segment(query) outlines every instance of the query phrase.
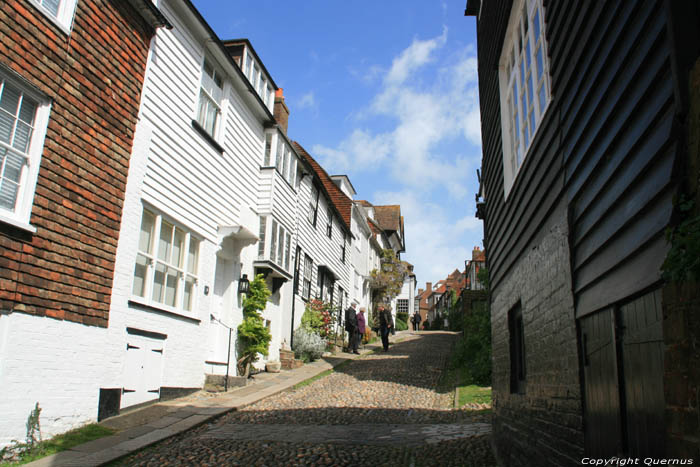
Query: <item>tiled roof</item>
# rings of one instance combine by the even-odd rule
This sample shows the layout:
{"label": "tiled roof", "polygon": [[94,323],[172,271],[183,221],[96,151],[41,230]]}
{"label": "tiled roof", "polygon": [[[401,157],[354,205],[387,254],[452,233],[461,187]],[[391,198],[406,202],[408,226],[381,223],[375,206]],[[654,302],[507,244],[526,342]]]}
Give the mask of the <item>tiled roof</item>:
{"label": "tiled roof", "polygon": [[382,229],[390,231],[401,231],[402,218],[401,215],[400,205],[387,205],[385,206],[374,206],[375,218]]}
{"label": "tiled roof", "polygon": [[347,230],[350,231],[352,207],[352,200],[340,190],[327,173],[316,161],[298,142],[294,141],[293,144],[297,152],[310,166],[320,180],[323,187],[339,214]]}

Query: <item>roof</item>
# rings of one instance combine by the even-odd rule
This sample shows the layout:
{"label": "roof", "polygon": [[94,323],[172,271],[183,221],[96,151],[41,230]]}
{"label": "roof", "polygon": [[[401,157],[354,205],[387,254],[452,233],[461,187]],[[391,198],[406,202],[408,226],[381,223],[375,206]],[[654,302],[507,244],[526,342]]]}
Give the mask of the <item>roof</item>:
{"label": "roof", "polygon": [[400,205],[388,205],[384,206],[374,206],[375,217],[380,227],[384,230],[401,232],[402,220]]}
{"label": "roof", "polygon": [[350,231],[352,208],[352,200],[346,195],[340,189],[333,181],[326,171],[316,161],[298,142],[294,141],[292,143],[297,152],[309,165],[321,183],[324,190],[332,203],[338,212],[341,220],[348,231]]}

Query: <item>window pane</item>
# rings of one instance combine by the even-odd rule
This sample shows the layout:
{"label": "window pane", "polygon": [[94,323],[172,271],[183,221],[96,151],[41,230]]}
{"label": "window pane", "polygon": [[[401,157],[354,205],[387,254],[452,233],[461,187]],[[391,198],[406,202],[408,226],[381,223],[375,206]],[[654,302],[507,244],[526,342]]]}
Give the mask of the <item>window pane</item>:
{"label": "window pane", "polygon": [[192,311],[193,292],[194,284],[194,279],[190,276],[188,276],[185,281],[184,289],[183,304],[183,309],[187,311]]}
{"label": "window pane", "polygon": [[264,159],[263,164],[264,166],[268,166],[270,165],[271,157],[271,143],[272,135],[268,133],[267,135],[266,133],[265,148]]}
{"label": "window pane", "polygon": [[534,109],[530,114],[530,126],[533,136],[536,128],[535,115]]}
{"label": "window pane", "polygon": [[520,82],[523,83],[524,83],[526,74],[525,73],[525,60],[523,56],[520,63]]}
{"label": "window pane", "polygon": [[278,137],[278,141],[276,157],[276,168],[281,172],[282,172],[284,153],[284,145],[282,141],[282,138]]}
{"label": "window pane", "polygon": [[25,153],[28,151],[31,136],[32,128],[24,122],[18,121],[17,123],[13,145],[14,148]]}
{"label": "window pane", "polygon": [[290,263],[290,259],[291,253],[290,255],[291,247],[291,236],[288,232],[286,235],[286,246],[285,257],[284,268],[288,270],[289,270]]}
{"label": "window pane", "polygon": [[8,113],[14,118],[16,116],[20,98],[21,92],[6,82],[4,83],[3,89],[2,96],[0,96],[0,109],[4,110]]}
{"label": "window pane", "polygon": [[259,238],[258,249],[258,258],[264,258],[265,239],[267,218],[265,217],[261,217],[260,220]]}
{"label": "window pane", "polygon": [[540,26],[539,9],[536,9],[536,10],[533,23],[533,27],[535,42],[538,38],[540,34]]}
{"label": "window pane", "polygon": [[284,239],[285,241],[284,235],[285,231],[280,225],[279,232],[279,237],[278,241],[277,254],[275,262],[281,265],[283,263],[284,257]]}
{"label": "window pane", "polygon": [[152,300],[161,303],[163,302],[163,296],[165,281],[165,265],[158,263],[155,268],[153,286],[152,296]]}
{"label": "window pane", "polygon": [[274,262],[276,262],[277,240],[277,223],[273,218],[272,225],[271,240],[270,259]]}
{"label": "window pane", "polygon": [[288,179],[289,156],[289,150],[285,146],[284,151],[284,156],[282,170],[282,176],[286,179]]}
{"label": "window pane", "polygon": [[197,274],[198,270],[198,258],[199,240],[191,236],[190,235],[190,239],[187,263],[187,272],[193,274]]}
{"label": "window pane", "polygon": [[546,105],[546,92],[544,83],[542,83],[542,84],[539,91],[540,113],[540,115],[543,113]]}
{"label": "window pane", "polygon": [[185,236],[183,231],[176,228],[174,237],[173,246],[173,253],[172,258],[170,264],[179,268],[183,267],[182,261],[183,259],[183,253]]}
{"label": "window pane", "polygon": [[166,283],[165,300],[164,304],[175,307],[176,303],[177,290],[178,282],[178,278],[177,271],[172,268],[168,268],[167,278]]}
{"label": "window pane", "polygon": [[165,221],[162,221],[161,226],[159,245],[158,258],[163,261],[169,262],[171,254],[172,242],[173,225],[172,225]]}
{"label": "window pane", "polygon": [[35,101],[25,95],[23,95],[22,103],[19,114],[19,119],[29,125],[33,125],[35,115],[38,105]]}
{"label": "window pane", "polygon": [[533,100],[533,85],[532,81],[533,77],[531,73],[527,79],[528,93],[528,101],[532,106]]}
{"label": "window pane", "polygon": [[528,71],[531,67],[531,47],[529,39],[526,43],[526,52],[525,54],[527,62],[527,66],[526,64]]}
{"label": "window pane", "polygon": [[132,291],[133,294],[141,297],[145,297],[145,285],[148,260],[144,255],[138,254],[135,265],[133,286]]}
{"label": "window pane", "polygon": [[523,115],[526,114],[527,110],[526,94],[527,93],[523,92],[522,97],[522,104],[521,111]]}
{"label": "window pane", "polygon": [[538,80],[540,79],[543,73],[543,48],[541,44],[538,48],[536,62],[537,60],[537,76]]}
{"label": "window pane", "polygon": [[58,16],[58,12],[60,1],[61,0],[42,0],[42,5],[54,16]]}
{"label": "window pane", "polygon": [[154,215],[144,209],[142,219],[138,250],[142,252],[151,253],[152,251],[152,243],[153,231],[155,223]]}
{"label": "window pane", "polygon": [[19,183],[22,168],[25,162],[25,158],[9,150],[0,148],[0,167],[3,171],[0,178],[0,207],[14,211],[19,189]]}

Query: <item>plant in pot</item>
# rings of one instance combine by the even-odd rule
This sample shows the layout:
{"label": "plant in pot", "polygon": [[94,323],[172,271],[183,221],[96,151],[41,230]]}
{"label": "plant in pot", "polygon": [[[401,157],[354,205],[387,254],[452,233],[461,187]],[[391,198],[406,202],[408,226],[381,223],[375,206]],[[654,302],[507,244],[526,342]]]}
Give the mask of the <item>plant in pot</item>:
{"label": "plant in pot", "polygon": [[260,313],[265,309],[270,292],[262,274],[258,274],[250,284],[249,292],[243,301],[243,321],[237,328],[238,334],[239,358],[237,362],[238,375],[249,377],[251,365],[258,360],[260,354],[266,356],[268,355],[271,335]]}

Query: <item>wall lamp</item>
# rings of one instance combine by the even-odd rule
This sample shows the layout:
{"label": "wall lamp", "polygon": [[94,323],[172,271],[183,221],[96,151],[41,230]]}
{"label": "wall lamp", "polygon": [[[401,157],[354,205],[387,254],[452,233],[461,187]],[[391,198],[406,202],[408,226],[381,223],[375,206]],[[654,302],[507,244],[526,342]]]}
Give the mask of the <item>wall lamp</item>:
{"label": "wall lamp", "polygon": [[248,294],[250,289],[250,283],[247,277],[247,274],[243,274],[241,278],[239,279],[238,288],[238,293],[241,294]]}

